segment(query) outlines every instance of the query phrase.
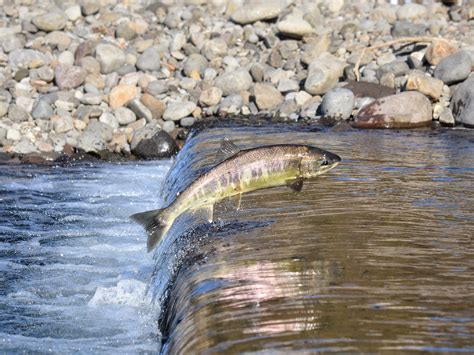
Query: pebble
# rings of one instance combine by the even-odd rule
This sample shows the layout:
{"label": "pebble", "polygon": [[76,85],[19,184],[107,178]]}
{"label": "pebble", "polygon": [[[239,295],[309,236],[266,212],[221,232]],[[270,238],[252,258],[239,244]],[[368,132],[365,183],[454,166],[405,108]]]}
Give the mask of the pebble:
{"label": "pebble", "polygon": [[164,103],[160,100],[156,98],[152,95],[145,93],[143,93],[140,99],[143,104],[147,107],[151,114],[153,119],[161,119],[166,108]]}
{"label": "pebble", "polygon": [[287,2],[288,1],[284,0],[261,1],[256,1],[250,4],[246,4],[233,13],[231,16],[232,21],[237,23],[243,25],[263,20],[269,20],[278,17],[287,6]]}
{"label": "pebble", "polygon": [[462,124],[467,127],[474,128],[474,76],[472,76],[462,83],[457,86],[454,92],[451,103],[451,109],[455,118],[456,122]]}
{"label": "pebble", "polygon": [[56,11],[47,12],[47,13],[35,16],[32,18],[32,22],[38,29],[46,32],[50,32],[60,30],[66,26],[67,22],[67,17],[64,13]]}
{"label": "pebble", "polygon": [[443,88],[443,82],[430,76],[420,72],[415,71],[411,71],[407,77],[406,85],[405,86],[406,90],[413,90],[418,91],[436,100],[440,98]]}
{"label": "pebble", "polygon": [[345,120],[350,118],[355,102],[355,97],[352,91],[344,88],[339,88],[331,90],[324,95],[320,108],[322,115],[339,120]]}
{"label": "pebble", "polygon": [[76,88],[82,84],[85,80],[87,73],[84,69],[80,67],[67,64],[58,64],[54,71],[56,85],[62,90],[68,90]]}
{"label": "pebble", "polygon": [[352,123],[353,126],[359,128],[411,128],[427,126],[431,124],[432,118],[432,113],[431,104],[428,98],[419,92],[409,91],[385,97],[374,101],[360,110]]}
{"label": "pebble", "polygon": [[131,110],[129,108],[123,107],[119,107],[114,110],[114,115],[120,125],[127,125],[137,120],[135,113]]}
{"label": "pebble", "polygon": [[193,126],[195,122],[195,118],[191,116],[187,116],[189,117],[185,117],[180,120],[180,125],[183,127],[189,127]]}
{"label": "pebble", "polygon": [[280,92],[276,88],[269,84],[265,84],[257,83],[254,88],[255,99],[257,107],[261,110],[267,110],[276,107],[282,103],[284,99]]}
{"label": "pebble", "polygon": [[324,94],[336,85],[340,76],[342,76],[345,65],[341,60],[328,53],[324,53],[318,58],[309,64],[308,73],[304,86],[306,91],[311,94],[316,95]]}
{"label": "pebble", "polygon": [[425,53],[425,58],[428,63],[432,65],[438,65],[440,61],[446,57],[455,53],[456,49],[452,44],[446,41],[442,40],[434,40],[427,49]]}
{"label": "pebble", "polygon": [[410,69],[408,65],[405,61],[399,60],[398,60],[382,65],[376,72],[376,77],[380,80],[384,75],[388,73],[392,73],[395,77],[403,75],[409,71]]}
{"label": "pebble", "polygon": [[7,130],[6,139],[14,141],[20,141],[22,137],[21,133],[17,129],[11,128]]}
{"label": "pebble", "polygon": [[146,91],[150,94],[154,96],[157,96],[164,93],[168,92],[169,88],[167,84],[163,81],[157,80],[153,81],[151,81],[146,88]]}
{"label": "pebble", "polygon": [[143,118],[148,122],[149,122],[153,119],[153,115],[149,108],[148,107],[144,105],[141,101],[137,99],[134,99],[129,102],[127,106],[134,112],[138,119]]}
{"label": "pebble", "polygon": [[466,51],[461,50],[453,54],[442,59],[436,67],[434,73],[434,77],[442,80],[445,84],[450,85],[460,82],[466,79],[469,75],[471,73],[472,63],[470,55]]}
{"label": "pebble", "polygon": [[113,114],[109,112],[104,112],[99,118],[99,122],[106,124],[114,129],[120,128],[119,127],[119,123],[117,118]]}
{"label": "pebble", "polygon": [[398,19],[401,20],[413,20],[417,18],[421,18],[426,16],[428,12],[428,9],[424,6],[420,4],[412,3],[408,3],[399,7],[396,14]]}
{"label": "pebble", "polygon": [[439,122],[444,126],[452,127],[455,126],[455,120],[452,111],[447,107],[443,109],[439,117]]}
{"label": "pebble", "polygon": [[215,86],[221,89],[224,96],[248,90],[252,84],[252,78],[248,71],[243,68],[239,68],[239,69],[225,73],[216,78]]}
{"label": "pebble", "polygon": [[175,101],[177,102],[172,102],[167,105],[166,109],[163,114],[163,119],[168,120],[177,121],[185,117],[190,115],[197,107],[195,103],[188,101]]}
{"label": "pebble", "polygon": [[278,82],[278,90],[283,93],[294,92],[299,90],[300,88],[298,81],[292,79],[284,78]]}
{"label": "pebble", "polygon": [[162,51],[162,47],[157,45],[149,48],[143,52],[141,56],[137,59],[136,65],[139,70],[146,71],[156,71],[160,69],[161,65],[160,59],[160,55]]}
{"label": "pebble", "polygon": [[51,106],[45,101],[40,99],[40,100],[36,101],[36,102],[31,113],[32,117],[35,119],[49,119],[53,114],[53,110]]}
{"label": "pebble", "polygon": [[198,53],[193,53],[188,57],[184,63],[183,70],[184,73],[189,77],[193,77],[193,74],[197,73],[200,77],[204,76],[205,71],[208,66],[208,60],[202,55]]}
{"label": "pebble", "polygon": [[109,105],[111,109],[115,109],[121,106],[124,106],[136,96],[137,90],[134,85],[118,85],[113,88],[110,93],[109,98]]}
{"label": "pebble", "polygon": [[281,21],[278,22],[277,27],[278,31],[283,35],[291,37],[300,38],[306,35],[310,34],[314,32],[312,25],[303,19],[302,16],[294,15],[291,14]]}
{"label": "pebble", "polygon": [[126,60],[126,56],[122,50],[114,45],[110,44],[98,44],[95,50],[95,55],[100,65],[102,75],[103,74],[107,74],[113,72],[117,70],[125,64]]}
{"label": "pebble", "polygon": [[216,87],[212,87],[210,88],[202,91],[199,98],[199,102],[204,105],[207,106],[212,106],[216,105],[220,102],[223,93],[221,89]]}
{"label": "pebble", "polygon": [[9,106],[8,113],[8,118],[13,122],[20,122],[27,121],[29,117],[28,113],[23,109],[17,105],[13,104]]}

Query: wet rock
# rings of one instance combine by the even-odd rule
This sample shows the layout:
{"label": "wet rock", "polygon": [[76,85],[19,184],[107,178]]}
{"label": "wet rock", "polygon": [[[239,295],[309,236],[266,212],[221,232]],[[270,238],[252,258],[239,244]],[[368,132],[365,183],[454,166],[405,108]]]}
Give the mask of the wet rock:
{"label": "wet rock", "polygon": [[84,81],[87,75],[87,73],[83,68],[75,66],[68,64],[58,64],[55,69],[54,74],[55,72],[55,81],[58,87],[62,90],[68,90],[73,89],[81,85]]}
{"label": "wet rock", "polygon": [[337,84],[339,77],[342,76],[345,65],[345,63],[328,53],[324,53],[309,65],[308,70],[308,75],[304,87],[307,92],[314,95],[324,94]]}
{"label": "wet rock", "polygon": [[56,11],[52,11],[41,15],[38,15],[32,18],[32,22],[38,29],[46,32],[50,32],[54,31],[61,30],[66,26],[67,22],[67,18],[65,14],[61,12]]}
{"label": "wet rock", "polygon": [[446,57],[451,55],[456,52],[456,48],[451,44],[447,41],[443,40],[436,40],[428,47],[425,53],[425,58],[428,63],[432,65],[438,65],[440,61]]}
{"label": "wet rock", "polygon": [[192,102],[188,101],[176,101],[168,104],[168,105],[163,115],[163,120],[168,120],[177,121],[185,117],[190,115],[196,108],[196,104]]}
{"label": "wet rock", "polygon": [[419,92],[402,92],[402,93],[379,99],[362,108],[356,116],[352,124],[354,127],[361,128],[410,128],[426,126],[430,125],[432,120],[432,115],[431,104],[428,98]]}
{"label": "wet rock", "polygon": [[162,159],[171,157],[178,152],[178,148],[175,142],[171,137],[171,136],[164,131],[160,130],[150,138],[144,139],[139,142],[132,150],[133,154],[143,159]]}
{"label": "wet rock", "polygon": [[31,114],[34,119],[49,119],[53,114],[53,109],[46,101],[39,99],[34,106],[32,111]]}
{"label": "wet rock", "polygon": [[450,85],[457,83],[464,80],[468,77],[471,72],[472,63],[470,55],[466,51],[461,50],[445,58],[440,61],[440,62],[436,67],[434,73],[434,77],[442,80],[445,84]]}
{"label": "wet rock", "polygon": [[252,78],[247,70],[243,68],[238,69],[233,71],[227,72],[217,78],[215,82],[216,87],[220,88],[225,96],[242,91],[246,91],[251,87],[252,83]]}
{"label": "wet rock", "polygon": [[451,108],[455,118],[456,122],[462,124],[467,127],[474,128],[474,76],[472,76],[462,83],[457,86],[454,92],[451,102]]}
{"label": "wet rock", "polygon": [[244,5],[232,14],[231,19],[235,22],[239,24],[243,25],[251,23],[262,20],[267,20],[272,19],[278,17],[287,6],[286,0],[275,0],[269,1],[260,0],[254,1]]}
{"label": "wet rock", "polygon": [[126,105],[130,101],[136,96],[137,90],[135,86],[131,85],[127,85],[119,85],[113,88],[110,93],[109,98],[109,106],[113,109]]}
{"label": "wet rock", "polygon": [[123,51],[119,48],[113,45],[109,44],[100,44],[96,46],[95,55],[100,64],[102,74],[107,74],[115,71],[125,64],[126,60],[126,57]]}
{"label": "wet rock", "polygon": [[160,59],[160,55],[162,51],[162,47],[157,45],[151,47],[146,50],[142,54],[138,59],[136,65],[139,70],[146,71],[156,71],[160,69],[161,65]]}
{"label": "wet rock", "polygon": [[202,105],[208,106],[212,106],[217,105],[220,101],[222,97],[222,90],[216,87],[212,87],[210,88],[202,91],[200,96],[199,101]]}
{"label": "wet rock", "polygon": [[259,83],[255,85],[254,90],[255,99],[257,106],[260,110],[265,110],[273,108],[281,104],[284,99],[280,92],[276,88],[269,84],[263,84]]}
{"label": "wet rock", "polygon": [[411,90],[418,91],[432,98],[437,100],[441,96],[443,88],[443,82],[430,76],[420,72],[413,71],[408,74],[406,85],[405,86],[406,90]]}
{"label": "wet rock", "polygon": [[127,125],[132,122],[136,121],[136,117],[135,113],[131,110],[125,107],[119,107],[114,110],[114,114],[117,120],[120,125]]}
{"label": "wet rock", "polygon": [[347,119],[351,116],[355,101],[355,97],[352,91],[344,88],[340,88],[331,90],[324,95],[320,108],[322,115],[339,120],[343,120]]}

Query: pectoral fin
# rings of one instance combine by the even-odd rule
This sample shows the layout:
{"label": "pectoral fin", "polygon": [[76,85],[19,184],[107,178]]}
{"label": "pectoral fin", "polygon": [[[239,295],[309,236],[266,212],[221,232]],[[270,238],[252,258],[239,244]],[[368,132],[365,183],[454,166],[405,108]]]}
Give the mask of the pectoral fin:
{"label": "pectoral fin", "polygon": [[220,201],[216,203],[216,209],[226,211],[232,211],[239,210],[241,206],[241,193],[238,193],[238,194],[225,198]]}
{"label": "pectoral fin", "polygon": [[297,192],[299,192],[302,190],[303,184],[303,180],[302,176],[297,178],[293,180],[288,180],[287,182],[287,186],[291,188],[293,190]]}

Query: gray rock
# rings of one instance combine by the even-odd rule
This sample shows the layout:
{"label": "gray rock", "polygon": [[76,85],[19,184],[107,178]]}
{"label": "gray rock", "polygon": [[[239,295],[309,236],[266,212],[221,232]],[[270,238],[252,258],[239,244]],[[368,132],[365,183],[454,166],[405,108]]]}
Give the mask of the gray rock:
{"label": "gray rock", "polygon": [[391,33],[393,37],[397,37],[418,36],[422,36],[426,33],[427,29],[426,25],[422,23],[415,23],[407,21],[398,21],[393,25]]}
{"label": "gray rock", "polygon": [[208,62],[206,58],[202,55],[197,53],[193,53],[188,57],[184,63],[183,70],[186,76],[190,77],[193,72],[195,72],[199,73],[202,78],[203,76],[205,71],[208,66]]}
{"label": "gray rock", "polygon": [[237,94],[232,94],[234,95],[230,95],[223,99],[219,105],[219,113],[224,115],[229,114],[235,114],[239,113],[243,105],[243,99],[241,95]]}
{"label": "gray rock", "polygon": [[53,81],[54,77],[54,70],[48,66],[42,66],[34,71],[32,76],[37,76],[38,78],[39,79],[44,81],[49,82]]}
{"label": "gray rock", "polygon": [[9,53],[15,50],[21,49],[25,46],[25,41],[23,37],[16,35],[8,35],[10,36],[6,36],[2,39],[0,36],[1,47],[2,47],[4,52],[8,54]]}
{"label": "gray rock", "polygon": [[103,140],[107,142],[111,141],[113,137],[113,128],[109,125],[103,122],[101,122],[93,120],[88,125],[85,131],[94,132]]}
{"label": "gray rock", "polygon": [[86,93],[80,98],[80,102],[87,105],[99,105],[102,101],[102,97],[100,94]]}
{"label": "gray rock", "polygon": [[160,131],[160,127],[158,125],[150,123],[139,129],[134,132],[131,140],[130,145],[132,152],[142,140],[150,139],[152,137],[158,132]]}
{"label": "gray rock", "polygon": [[403,75],[409,71],[410,69],[408,65],[405,61],[397,60],[383,65],[377,70],[376,75],[377,79],[381,79],[384,75],[390,73],[394,74],[395,78],[397,76]]}
{"label": "gray rock", "polygon": [[300,38],[306,35],[310,34],[314,32],[314,30],[310,23],[306,21],[300,16],[290,14],[277,24],[277,28],[280,33],[286,36]]}
{"label": "gray rock", "polygon": [[122,38],[128,41],[130,41],[136,38],[137,34],[135,30],[131,27],[129,23],[122,23],[117,26],[115,34],[117,38]]}
{"label": "gray rock", "polygon": [[279,16],[282,12],[288,5],[286,0],[271,0],[273,1],[258,0],[245,4],[231,15],[231,19],[235,22],[243,25],[261,20],[267,20],[275,18]]}
{"label": "gray rock", "polygon": [[436,67],[434,73],[434,77],[442,80],[445,84],[450,85],[460,82],[464,80],[468,77],[471,72],[471,68],[472,64],[470,55],[465,51],[461,50],[441,60],[439,64]]}
{"label": "gray rock", "polygon": [[431,103],[429,99],[421,93],[413,91],[409,91],[385,97],[374,101],[360,110],[352,123],[353,126],[359,128],[410,128],[427,126],[431,124],[432,118],[432,114]]}
{"label": "gray rock", "polygon": [[83,68],[66,64],[58,64],[55,69],[55,81],[57,86],[62,90],[68,90],[73,89],[81,85],[84,81],[87,75],[87,73]]}
{"label": "gray rock", "polygon": [[9,106],[8,111],[8,117],[11,121],[16,122],[20,122],[27,121],[29,117],[28,113],[23,109],[17,105],[13,104]]}
{"label": "gray rock", "polygon": [[256,63],[252,65],[250,69],[250,73],[255,82],[262,82],[264,78],[265,70],[265,66],[259,63]]}
{"label": "gray rock", "polygon": [[9,106],[9,103],[4,101],[0,101],[0,118],[4,117],[7,114]]}
{"label": "gray rock", "polygon": [[299,91],[300,88],[299,85],[298,81],[292,79],[288,79],[284,78],[280,80],[278,84],[278,90],[281,92],[285,93]]}
{"label": "gray rock", "polygon": [[206,58],[210,60],[211,60],[218,57],[223,57],[227,54],[228,50],[228,48],[227,44],[221,37],[217,37],[206,42],[204,46],[203,53]]}
{"label": "gray rock", "polygon": [[9,64],[13,71],[16,71],[20,67],[27,68],[31,62],[42,62],[46,64],[50,62],[49,61],[46,55],[38,51],[30,49],[19,49],[12,52],[8,54],[8,60]]}
{"label": "gray rock", "polygon": [[99,152],[105,150],[107,146],[105,141],[98,132],[91,131],[86,129],[80,137],[77,144],[78,148],[83,150],[86,152]]}
{"label": "gray rock", "polygon": [[180,120],[180,125],[183,127],[191,127],[195,122],[195,118],[191,116],[187,116],[189,117],[185,117]]}
{"label": "gray rock", "polygon": [[336,85],[340,76],[342,76],[344,68],[346,64],[335,57],[328,53],[324,53],[318,58],[309,64],[308,75],[304,86],[306,91],[311,94],[316,95],[324,94]]}
{"label": "gray rock", "polygon": [[428,9],[424,6],[420,4],[413,3],[409,3],[401,6],[397,11],[397,16],[399,20],[413,20],[417,18],[421,18],[427,15],[428,13]]}
{"label": "gray rock", "polygon": [[126,63],[126,57],[123,51],[119,48],[113,45],[109,44],[100,44],[96,46],[95,55],[100,64],[102,74],[107,74],[117,70]]}
{"label": "gray rock", "polygon": [[138,59],[136,65],[139,70],[146,71],[155,71],[159,70],[161,66],[160,59],[160,54],[162,51],[162,47],[157,45],[151,47],[146,50],[142,54]]}
{"label": "gray rock", "polygon": [[87,16],[92,15],[100,11],[100,3],[96,1],[90,0],[86,0],[82,2],[81,9],[84,16]]}
{"label": "gray rock", "polygon": [[202,105],[208,106],[212,106],[217,105],[220,101],[222,97],[222,90],[216,87],[212,87],[210,88],[202,91],[200,96],[199,101]]}
{"label": "gray rock", "polygon": [[447,126],[452,127],[455,125],[455,120],[452,112],[448,107],[444,108],[439,117],[439,121],[443,126]]}
{"label": "gray rock", "polygon": [[457,123],[462,124],[467,127],[474,128],[474,76],[472,76],[465,81],[457,86],[454,92],[451,102],[451,108]]}
{"label": "gray rock", "polygon": [[334,89],[326,93],[323,98],[320,108],[322,114],[327,117],[344,120],[350,118],[355,102],[355,98],[354,94],[350,90],[342,88],[337,88],[339,89]]}
{"label": "gray rock", "polygon": [[120,125],[128,125],[128,124],[136,121],[136,116],[134,112],[128,108],[122,106],[114,110],[114,114],[117,119],[117,120]]}
{"label": "gray rock", "polygon": [[257,107],[261,110],[265,110],[273,108],[281,104],[284,99],[280,92],[276,88],[269,84],[263,84],[259,83],[255,85],[254,90],[255,99]]}
{"label": "gray rock", "polygon": [[64,13],[56,11],[52,11],[41,15],[38,15],[32,18],[32,22],[38,29],[46,32],[50,32],[54,31],[61,30],[66,26],[67,22],[67,17]]}
{"label": "gray rock", "polygon": [[220,88],[225,96],[247,90],[251,87],[252,83],[252,78],[247,70],[243,68],[239,68],[239,69],[225,73],[216,78],[215,85],[216,87]]}
{"label": "gray rock", "polygon": [[139,99],[133,99],[127,104],[128,108],[134,112],[138,119],[143,118],[145,118],[147,122],[149,122],[153,119],[153,115],[149,108],[144,105]]}
{"label": "gray rock", "polygon": [[169,89],[169,85],[164,81],[158,80],[154,80],[156,81],[151,81],[148,85],[146,89],[147,92],[152,95],[155,96],[166,93]]}
{"label": "gray rock", "polygon": [[168,133],[174,130],[176,126],[174,122],[175,121],[165,121],[164,123],[163,121],[162,128],[163,130]]}
{"label": "gray rock", "polygon": [[12,151],[13,153],[20,154],[28,154],[37,153],[38,151],[35,145],[30,141],[26,139],[22,139],[22,140],[13,146]]}
{"label": "gray rock", "polygon": [[163,115],[163,120],[168,120],[177,121],[185,117],[190,115],[196,108],[196,104],[192,102],[188,101],[176,101],[168,104],[165,111]]}
{"label": "gray rock", "polygon": [[143,159],[157,159],[170,158],[178,152],[178,148],[174,140],[164,131],[160,130],[150,138],[141,140],[132,151],[133,154]]}
{"label": "gray rock", "polygon": [[116,129],[119,127],[119,123],[117,119],[113,114],[109,112],[105,112],[100,116],[99,121],[106,124],[114,129]]}
{"label": "gray rock", "polygon": [[6,135],[6,139],[14,141],[20,141],[22,136],[21,135],[20,131],[17,131],[19,130],[13,128],[9,128],[7,131]]}
{"label": "gray rock", "polygon": [[53,109],[46,101],[39,99],[34,106],[32,111],[31,114],[34,119],[49,119],[53,114]]}

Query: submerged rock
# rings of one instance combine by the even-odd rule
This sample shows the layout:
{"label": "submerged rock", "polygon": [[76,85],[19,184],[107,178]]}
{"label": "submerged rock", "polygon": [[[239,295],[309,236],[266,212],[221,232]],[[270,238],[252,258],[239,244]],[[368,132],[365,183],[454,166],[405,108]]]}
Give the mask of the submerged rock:
{"label": "submerged rock", "polygon": [[359,128],[411,128],[427,126],[431,124],[432,116],[431,104],[428,98],[419,92],[402,92],[402,93],[386,97],[375,101],[362,108],[357,115],[352,123],[353,126]]}

